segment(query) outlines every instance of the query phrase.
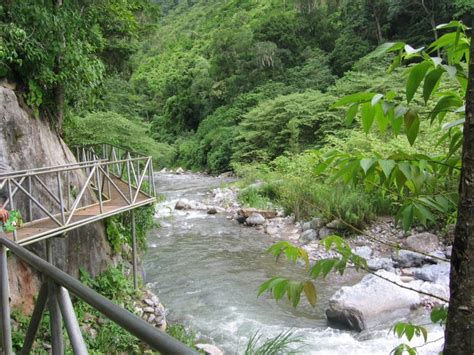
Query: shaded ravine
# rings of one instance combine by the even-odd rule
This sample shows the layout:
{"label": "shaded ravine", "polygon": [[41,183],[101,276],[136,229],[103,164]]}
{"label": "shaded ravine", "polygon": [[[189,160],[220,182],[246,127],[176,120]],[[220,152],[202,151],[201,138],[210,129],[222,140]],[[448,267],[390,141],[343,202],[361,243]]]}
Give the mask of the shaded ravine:
{"label": "shaded ravine", "polygon": [[[343,354],[349,352],[353,354],[387,354],[402,341],[386,334],[388,328],[361,333],[337,330],[328,327],[324,313],[329,297],[342,286],[356,283],[363,276],[349,271],[344,277],[335,276],[317,282],[318,304],[314,310],[303,298],[301,305],[294,309],[284,300],[277,303],[266,295],[257,298],[257,289],[262,282],[275,275],[295,275],[298,269],[283,262],[276,264],[274,259],[263,251],[276,241],[252,228],[240,226],[234,221],[229,221],[224,214],[209,215],[204,211],[177,211],[173,209],[177,200],[182,197],[191,200],[203,200],[210,188],[219,186],[224,180],[216,178],[194,175],[158,174],[155,179],[158,190],[166,199],[157,207],[157,216],[160,227],[151,232],[148,239],[149,248],[144,261],[145,281],[150,284],[170,312],[168,318],[188,325],[195,330],[202,341],[214,343],[230,354],[242,354],[250,337],[258,331],[265,337],[274,336],[283,331],[291,329],[304,341],[304,345],[299,345],[299,352],[306,354]],[[430,335],[431,340],[438,338],[442,335],[441,329],[434,328]],[[437,346],[420,348],[420,353],[436,352]]]}

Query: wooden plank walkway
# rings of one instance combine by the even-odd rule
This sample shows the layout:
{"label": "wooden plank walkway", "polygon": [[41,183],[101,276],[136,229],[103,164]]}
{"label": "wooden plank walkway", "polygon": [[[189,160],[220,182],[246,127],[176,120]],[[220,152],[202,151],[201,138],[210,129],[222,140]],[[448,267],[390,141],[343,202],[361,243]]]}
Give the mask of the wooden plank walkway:
{"label": "wooden plank walkway", "polygon": [[[135,201],[132,205],[122,197],[112,185],[110,193],[111,195],[109,200],[104,200],[102,206],[102,212],[98,203],[80,208],[75,211],[70,223],[64,226],[60,226],[50,218],[46,218],[28,223],[18,229],[16,242],[21,245],[27,245],[45,239],[62,234],[66,232],[96,221],[143,206],[151,204],[155,202],[155,198],[149,196],[139,191]],[[113,180],[121,192],[128,198],[130,193],[128,184],[118,178],[114,177]],[[13,233],[7,233],[8,238],[13,240]],[[61,215],[56,213],[55,217],[61,221]],[[136,195],[136,189],[132,187],[132,194]],[[66,219],[70,214],[66,213]]]}

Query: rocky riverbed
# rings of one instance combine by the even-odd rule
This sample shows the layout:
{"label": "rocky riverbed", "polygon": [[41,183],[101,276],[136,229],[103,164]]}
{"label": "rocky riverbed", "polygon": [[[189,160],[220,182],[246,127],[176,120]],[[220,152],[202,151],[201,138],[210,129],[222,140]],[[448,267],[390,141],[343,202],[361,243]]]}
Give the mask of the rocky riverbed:
{"label": "rocky riverbed", "polygon": [[[356,285],[342,288],[334,294],[325,313],[331,325],[346,327],[360,331],[408,314],[417,307],[431,308],[445,303],[449,298],[449,259],[452,247],[443,245],[435,234],[416,230],[406,233],[396,227],[392,218],[381,218],[357,235],[346,238],[355,253],[367,260],[368,268],[374,274],[368,274]],[[291,216],[284,216],[282,210],[260,210],[241,206],[238,201],[239,188],[233,187],[213,188],[202,202],[185,199],[177,200],[175,210],[202,210],[210,214],[225,213],[227,218],[239,223],[244,227],[253,228],[278,240],[286,239],[302,247],[307,251],[311,261],[339,256],[335,251],[327,251],[319,240],[331,235],[344,233],[348,227],[341,221],[336,219],[326,223],[318,216],[307,222],[295,222]]]}
{"label": "rocky riverbed", "polygon": [[[327,325],[343,338],[345,333],[337,333],[337,329],[348,328],[361,334],[354,339],[374,339],[367,334],[376,334],[378,330],[393,325],[396,320],[406,319],[416,321],[422,319],[427,320],[430,308],[444,302],[449,296],[449,264],[450,248],[444,245],[435,234],[420,229],[405,233],[395,227],[392,219],[382,218],[356,235],[346,238],[355,253],[366,259],[369,267],[368,274],[359,276],[354,282],[334,276],[322,294],[317,307],[323,307],[320,314],[325,315],[324,323],[313,324],[317,333]],[[342,234],[345,225],[339,220],[325,221],[319,218],[296,223],[291,216],[286,216],[279,210],[260,210],[245,208],[238,203],[238,188],[231,186],[221,187],[219,181],[229,182],[228,177],[214,178],[182,172],[176,175],[163,171],[159,176],[159,182],[165,185],[167,200],[159,206],[157,216],[170,216],[163,219],[163,230],[149,240],[151,248],[158,248],[148,256],[148,281],[159,280],[163,283],[169,280],[156,270],[156,258],[167,255],[167,244],[174,250],[168,261],[181,269],[192,263],[194,269],[203,262],[224,266],[223,262],[233,262],[233,252],[221,260],[221,254],[240,249],[259,236],[264,245],[271,241],[288,240],[304,248],[308,253],[312,262],[325,258],[338,256],[334,251],[326,251],[319,240],[331,234]],[[224,283],[220,277],[233,278],[238,271],[234,269],[215,274],[210,265],[202,264],[209,268],[208,282],[194,278],[180,277],[180,282],[198,287],[195,291],[185,291],[192,295],[201,295],[193,302],[215,302],[202,295],[201,283],[215,288],[219,294]],[[181,306],[189,309],[199,328],[207,328],[194,316],[203,312],[204,319],[209,319],[208,311],[176,300],[178,294],[171,286],[164,289],[157,285],[158,292],[172,295],[172,307]],[[423,348],[422,353],[435,353],[441,346],[440,341]],[[367,344],[356,343],[352,345],[366,350],[354,353],[367,353]],[[227,318],[227,303],[223,302],[222,317]],[[372,349],[369,353],[386,353],[387,348],[381,347],[380,351]],[[209,250],[202,249],[199,240],[206,241]],[[211,337],[217,343],[227,344],[227,340]],[[225,328],[225,319],[215,320]],[[318,292],[323,290],[322,282],[318,281]],[[254,254],[264,256],[264,248]],[[264,312],[265,307],[259,303],[258,310]],[[291,323],[297,320],[289,317],[285,322]],[[443,332],[439,329],[435,332],[438,337]],[[304,305],[298,309],[310,310]],[[391,245],[399,246],[396,252]],[[346,274],[354,274],[349,268]],[[201,275],[198,270],[191,274]],[[380,337],[386,338],[386,331]],[[254,267],[258,270],[259,261]],[[322,350],[313,353],[326,353]],[[206,253],[200,256],[194,253]],[[181,248],[177,255],[176,248]]]}

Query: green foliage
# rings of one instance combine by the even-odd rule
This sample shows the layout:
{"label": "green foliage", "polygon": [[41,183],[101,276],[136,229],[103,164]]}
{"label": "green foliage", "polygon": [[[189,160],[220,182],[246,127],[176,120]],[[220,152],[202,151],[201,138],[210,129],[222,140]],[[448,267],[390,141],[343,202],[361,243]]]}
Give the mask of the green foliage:
{"label": "green foliage", "polygon": [[142,122],[134,120],[130,120],[119,114],[112,112],[95,112],[86,114],[84,117],[76,116],[70,118],[66,123],[64,129],[66,141],[71,145],[91,145],[105,143],[122,146],[128,149],[151,155],[153,158],[156,166],[164,166],[168,165],[172,162],[175,153],[173,148],[169,145],[164,143],[158,143],[148,136],[148,132],[149,126]]}
{"label": "green foliage", "polygon": [[309,91],[304,93],[277,97],[276,99],[263,102],[244,116],[244,118],[239,127],[239,133],[236,139],[237,148],[233,156],[233,160],[246,162],[255,161],[267,162],[287,152],[294,153],[299,153],[305,148],[323,145],[325,136],[331,131],[341,127],[341,122],[338,115],[327,110],[334,97],[315,91]]}
{"label": "green foliage", "polygon": [[261,284],[258,291],[258,297],[265,292],[270,292],[277,301],[281,299],[286,294],[294,308],[299,304],[303,292],[310,305],[315,307],[317,300],[317,291],[313,281],[319,277],[325,277],[332,271],[337,272],[342,275],[349,263],[355,266],[356,270],[362,269],[367,271],[367,261],[363,258],[353,253],[351,248],[347,242],[337,235],[332,235],[321,240],[327,251],[332,250],[336,251],[340,256],[334,258],[318,260],[314,265],[310,267],[307,253],[302,247],[298,247],[287,241],[277,242],[266,251],[274,255],[278,258],[281,254],[285,254],[290,262],[296,265],[299,259],[303,260],[307,274],[307,279],[300,281],[276,276]]}
{"label": "green foliage", "polygon": [[299,344],[303,343],[299,337],[295,336],[291,330],[282,332],[273,338],[267,339],[262,343],[261,339],[262,335],[258,332],[257,332],[252,336],[247,344],[244,355],[273,355],[285,353],[286,354],[291,354],[300,353],[296,350],[291,350],[292,345]]}
{"label": "green foliage", "polygon": [[328,222],[337,218],[347,223],[348,227],[361,227],[372,220],[378,214],[385,214],[392,211],[389,196],[384,196],[382,192],[377,190],[368,191],[360,187],[341,184],[337,182],[330,184],[315,173],[314,167],[319,162],[320,154],[311,150],[300,155],[286,157],[282,156],[272,162],[270,166],[262,165],[233,165],[237,173],[243,180],[242,184],[246,185],[258,182],[241,190],[238,198],[252,207],[265,208],[271,204],[283,207],[286,214],[293,214],[297,220],[304,220],[317,216]]}
{"label": "green foliage", "polygon": [[[450,182],[457,181],[460,169],[460,159],[458,152],[462,141],[458,126],[462,121],[464,98],[466,90],[467,73],[463,63],[468,61],[470,40],[466,34],[467,28],[456,20],[446,25],[437,26],[439,30],[456,30],[443,35],[429,46],[427,50],[414,48],[401,42],[383,44],[372,55],[378,55],[388,52],[398,52],[393,61],[390,70],[397,68],[402,63],[416,59],[420,62],[407,68],[405,95],[408,107],[401,101],[402,97],[392,90],[386,93],[364,92],[349,95],[337,101],[332,107],[337,107],[350,105],[346,119],[349,124],[356,115],[359,107],[363,130],[368,133],[375,121],[383,134],[389,128],[397,135],[403,130],[411,146],[419,136],[421,122],[419,114],[419,107],[412,102],[418,89],[423,81],[423,98],[426,105],[432,96],[439,98],[427,116],[431,122],[448,120],[443,129],[450,131],[440,138],[438,145],[450,139],[448,152],[438,156],[420,154],[408,155],[402,152],[393,152],[387,158],[376,153],[376,156],[358,155],[352,153],[330,152],[316,169],[321,173],[330,166],[333,170],[331,175],[333,179],[340,179],[347,183],[363,182],[385,190],[390,193],[399,195],[399,209],[396,217],[407,231],[416,220],[425,225],[436,220],[435,213],[446,217],[455,211],[457,204],[457,193]],[[451,79],[451,85],[458,84],[453,88],[439,85],[442,75]],[[441,49],[445,52],[444,58],[438,56]]]}
{"label": "green foliage", "polygon": [[20,227],[23,222],[20,212],[16,210],[11,210],[13,211],[9,211],[9,216],[8,220],[4,223],[0,221],[0,232],[4,232],[8,233],[13,231]]}
{"label": "green foliage", "polygon": [[[109,218],[106,220],[107,228],[107,238],[112,248],[116,253],[120,253],[124,244],[132,246],[131,223],[131,214],[124,213]],[[154,217],[155,205],[145,206],[134,210],[135,215],[137,244],[140,250],[145,251],[147,246],[147,234],[155,225]]]}

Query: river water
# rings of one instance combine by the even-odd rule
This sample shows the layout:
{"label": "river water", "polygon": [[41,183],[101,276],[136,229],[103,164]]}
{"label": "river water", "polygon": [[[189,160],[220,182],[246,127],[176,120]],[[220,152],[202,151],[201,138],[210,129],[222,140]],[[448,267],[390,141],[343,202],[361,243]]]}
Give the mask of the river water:
{"label": "river water", "polygon": [[[292,266],[285,262],[277,262],[264,252],[275,240],[252,228],[244,227],[226,219],[225,214],[209,215],[204,211],[177,211],[173,208],[179,197],[199,201],[204,199],[210,188],[220,186],[224,181],[218,178],[192,175],[157,174],[155,181],[159,192],[166,199],[157,206],[157,221],[161,226],[151,232],[148,239],[148,251],[144,259],[145,280],[159,296],[161,301],[169,311],[168,320],[184,323],[196,332],[201,342],[214,343],[228,354],[243,354],[250,337],[258,331],[265,338],[276,336],[283,331],[292,330],[303,342],[295,346],[300,354],[387,354],[402,341],[388,334],[388,328],[362,333],[331,329],[327,325],[324,311],[332,294],[342,286],[357,283],[363,275],[350,272],[342,278],[335,276],[317,282],[318,304],[313,310],[302,296],[302,303],[295,309],[284,300],[276,302],[267,295],[257,297],[257,289],[262,282],[275,275],[294,276],[303,273],[298,266]],[[437,353],[440,346],[439,342],[418,349],[421,354]],[[430,328],[430,339],[436,339],[443,335],[440,328]]]}

